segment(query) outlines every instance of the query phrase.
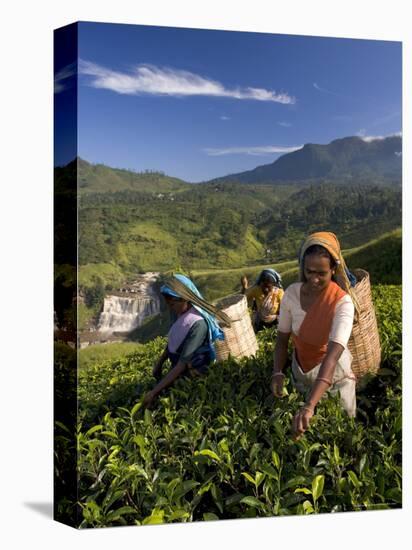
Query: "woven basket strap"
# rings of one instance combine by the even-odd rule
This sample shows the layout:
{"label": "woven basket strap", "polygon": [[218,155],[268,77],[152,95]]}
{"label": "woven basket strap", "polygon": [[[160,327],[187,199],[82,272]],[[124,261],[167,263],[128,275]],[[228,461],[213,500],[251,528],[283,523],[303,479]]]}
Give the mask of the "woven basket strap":
{"label": "woven basket strap", "polygon": [[225,313],[206,301],[202,298],[198,296],[181,282],[178,279],[172,278],[166,281],[165,284],[174,291],[185,300],[203,309],[209,313],[213,315],[226,327],[230,327],[231,323],[230,317]]}

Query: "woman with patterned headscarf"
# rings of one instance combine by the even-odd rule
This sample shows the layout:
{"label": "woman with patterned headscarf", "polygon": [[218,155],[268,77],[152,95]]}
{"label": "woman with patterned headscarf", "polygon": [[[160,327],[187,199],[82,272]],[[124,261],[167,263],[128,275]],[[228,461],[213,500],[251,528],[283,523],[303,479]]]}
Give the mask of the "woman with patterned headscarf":
{"label": "woman with patterned headscarf", "polygon": [[[225,335],[217,323],[217,319],[224,325],[228,326],[230,322],[229,317],[204,300],[202,296],[192,281],[186,276],[179,274],[175,274],[161,287],[160,291],[174,319],[173,323],[169,331],[167,345],[163,353],[153,368],[153,375],[159,383],[145,395],[143,402],[144,406],[150,406],[158,394],[164,389],[172,384],[181,374],[188,373],[192,376],[206,374],[209,365],[215,358],[215,352],[213,342],[218,339],[223,340]],[[162,368],[167,359],[171,362],[171,369],[162,380]]]}
{"label": "woman with patterned headscarf", "polygon": [[351,369],[352,357],[347,346],[351,333],[355,311],[358,307],[356,296],[352,287],[355,282],[351,273],[347,270],[337,237],[333,233],[325,232],[311,234],[304,242],[299,253],[300,282],[288,286],[281,304],[271,386],[275,397],[281,397],[283,393],[284,368],[286,364],[289,338],[293,339],[292,376],[295,387],[306,395],[306,402],[294,417],[292,428],[296,438],[300,437],[308,427],[318,402],[325,393],[340,394],[342,406],[351,417],[356,415],[355,377]]}
{"label": "woman with patterned headscarf", "polygon": [[249,306],[254,308],[253,317],[253,326],[256,333],[265,327],[270,327],[276,324],[278,316],[280,303],[284,293],[282,286],[281,277],[279,273],[272,269],[265,269],[259,275],[254,285],[248,288],[248,281],[246,276],[242,276],[241,281],[242,289],[242,293],[246,295]]}

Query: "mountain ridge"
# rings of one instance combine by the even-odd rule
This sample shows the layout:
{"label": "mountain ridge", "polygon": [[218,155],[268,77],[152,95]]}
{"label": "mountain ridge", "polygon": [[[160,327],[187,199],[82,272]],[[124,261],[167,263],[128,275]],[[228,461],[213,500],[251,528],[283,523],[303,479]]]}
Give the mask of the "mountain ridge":
{"label": "mountain ridge", "polygon": [[402,136],[391,136],[369,140],[355,135],[334,140],[328,144],[307,143],[299,150],[282,155],[272,163],[258,166],[254,169],[213,179],[211,182],[219,183],[228,181],[242,183],[279,183],[302,182],[312,180],[343,181],[347,183],[356,179],[382,182],[391,181],[400,184],[402,172]]}
{"label": "mountain ridge", "polygon": [[367,183],[400,184],[402,177],[402,136],[394,135],[370,140],[356,136],[352,136],[336,139],[327,144],[306,143],[301,149],[282,155],[271,163],[257,166],[253,169],[227,175],[196,183],[190,183],[162,172],[145,170],[140,172],[123,168],[114,168],[101,163],[92,164],[79,156],[64,167],[56,167],[57,174],[66,168],[77,172],[79,194],[124,192],[178,193],[192,189],[197,186],[226,183],[272,184],[279,185],[298,184],[303,185],[316,182],[345,183]]}

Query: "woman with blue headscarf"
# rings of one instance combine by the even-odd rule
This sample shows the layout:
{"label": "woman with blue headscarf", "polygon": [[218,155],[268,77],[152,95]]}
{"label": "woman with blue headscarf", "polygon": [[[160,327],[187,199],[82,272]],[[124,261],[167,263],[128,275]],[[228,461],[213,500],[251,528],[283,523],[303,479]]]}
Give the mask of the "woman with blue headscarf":
{"label": "woman with blue headscarf", "polygon": [[[205,374],[210,364],[215,358],[215,352],[213,342],[218,339],[223,340],[224,335],[216,320],[219,319],[223,325],[230,325],[230,320],[228,316],[216,309],[213,305],[206,302],[192,281],[184,275],[177,274],[172,277],[161,287],[160,291],[170,311],[175,319],[169,331],[167,345],[163,353],[153,368],[153,376],[157,379],[158,383],[155,388],[147,393],[144,398],[143,405],[148,407],[162,390],[173,384],[178,377],[185,373],[195,376]],[[162,380],[162,370],[164,363],[169,359],[172,367]]]}
{"label": "woman with blue headscarf", "polygon": [[271,327],[276,324],[279,312],[280,303],[284,293],[280,274],[276,271],[272,269],[265,269],[259,275],[254,285],[248,288],[248,281],[246,276],[242,276],[241,281],[242,289],[242,293],[246,295],[250,307],[254,308],[253,317],[253,324],[255,333],[266,327]]}

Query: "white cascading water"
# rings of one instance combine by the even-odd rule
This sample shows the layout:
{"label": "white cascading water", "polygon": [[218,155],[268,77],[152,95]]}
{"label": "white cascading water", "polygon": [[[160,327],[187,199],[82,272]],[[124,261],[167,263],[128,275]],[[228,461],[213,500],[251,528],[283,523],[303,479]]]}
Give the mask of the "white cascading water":
{"label": "white cascading water", "polygon": [[126,296],[112,295],[107,296],[104,301],[104,307],[99,320],[98,330],[103,333],[110,334],[116,332],[126,333],[131,331],[140,326],[146,318],[160,313],[160,299],[153,289],[153,284],[157,277],[158,273],[146,273],[138,278],[133,285],[134,297],[128,291]]}

